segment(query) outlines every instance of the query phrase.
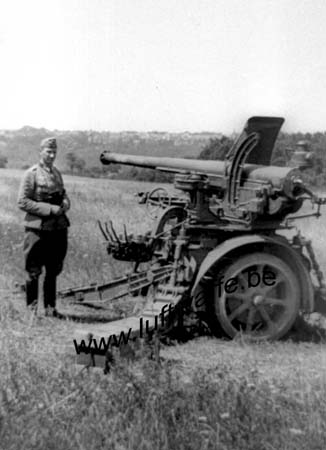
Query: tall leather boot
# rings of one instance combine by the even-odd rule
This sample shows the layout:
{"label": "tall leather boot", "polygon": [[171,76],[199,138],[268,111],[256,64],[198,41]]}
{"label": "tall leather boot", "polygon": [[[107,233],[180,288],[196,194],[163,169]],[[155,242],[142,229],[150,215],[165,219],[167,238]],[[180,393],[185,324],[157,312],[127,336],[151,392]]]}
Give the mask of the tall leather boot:
{"label": "tall leather boot", "polygon": [[32,308],[36,310],[37,306],[38,298],[38,277],[36,277],[30,279],[26,281],[26,302],[27,306]]}
{"label": "tall leather boot", "polygon": [[47,315],[56,315],[56,276],[48,273],[45,275],[43,287],[44,301],[44,306],[46,314]]}

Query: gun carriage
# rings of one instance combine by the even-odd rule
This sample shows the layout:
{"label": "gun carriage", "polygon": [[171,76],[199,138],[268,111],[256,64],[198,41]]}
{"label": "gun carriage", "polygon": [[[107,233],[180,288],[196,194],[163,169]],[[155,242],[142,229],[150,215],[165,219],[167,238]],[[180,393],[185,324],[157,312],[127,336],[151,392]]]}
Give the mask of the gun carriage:
{"label": "gun carriage", "polygon": [[[146,293],[150,285],[154,288],[152,308],[144,311],[145,316],[157,314],[165,303],[195,311],[202,316],[214,334],[222,331],[231,338],[240,332],[258,339],[278,339],[287,334],[300,312],[326,311],[324,278],[314,255],[311,243],[298,232],[288,238],[295,219],[310,216],[320,217],[320,207],[325,201],[312,193],[303,183],[301,171],[311,165],[311,156],[305,149],[295,152],[288,168],[270,165],[274,144],[284,119],[276,117],[252,117],[247,122],[243,131],[223,160],[199,160],[159,157],[146,157],[105,152],[99,157],[103,164],[125,164],[175,173],[174,186],[181,194],[170,196],[165,188],[157,188],[152,192],[139,194],[140,202],[145,204],[156,220],[152,231],[135,239],[124,230],[124,234],[118,236],[111,222],[99,225],[106,240],[108,253],[118,260],[134,262],[134,272],[101,286],[91,286],[61,291],[63,297],[78,295],[81,303],[88,292],[97,291],[101,297],[113,287],[121,287],[117,297],[133,292]],[[295,215],[307,199],[317,208],[311,214]],[[143,263],[148,265],[146,270],[138,270]]]}

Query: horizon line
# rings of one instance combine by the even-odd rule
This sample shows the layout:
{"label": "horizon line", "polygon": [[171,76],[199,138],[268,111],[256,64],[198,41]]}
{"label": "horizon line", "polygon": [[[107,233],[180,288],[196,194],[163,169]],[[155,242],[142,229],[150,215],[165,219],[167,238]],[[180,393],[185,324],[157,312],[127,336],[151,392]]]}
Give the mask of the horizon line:
{"label": "horizon line", "polygon": [[[48,128],[42,126],[38,127],[30,125],[23,125],[22,127],[16,128],[1,128],[0,133],[5,132],[11,132],[20,131],[26,128],[26,129],[43,130],[47,132],[82,132],[105,133],[119,134],[126,133],[141,133],[174,134],[214,134],[228,136],[235,136],[233,135],[238,134],[242,131],[242,127],[239,131],[234,130],[230,132],[216,131],[209,130],[193,131],[186,130],[180,131],[159,130],[155,129],[149,130],[124,129],[115,131],[107,129],[103,129],[101,130],[89,128],[70,129]],[[309,134],[320,133],[325,134],[326,130],[317,130],[303,131],[296,130],[294,131],[285,130],[280,130],[280,133],[291,134]]]}

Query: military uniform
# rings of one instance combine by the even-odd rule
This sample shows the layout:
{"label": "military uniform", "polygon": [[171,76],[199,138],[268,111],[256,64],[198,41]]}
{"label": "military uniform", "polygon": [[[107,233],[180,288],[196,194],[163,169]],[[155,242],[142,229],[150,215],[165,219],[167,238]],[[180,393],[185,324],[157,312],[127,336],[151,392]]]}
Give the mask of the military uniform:
{"label": "military uniform", "polygon": [[[36,307],[38,296],[38,280],[44,265],[45,269],[45,275],[43,288],[44,298],[44,304],[46,311],[51,308],[55,311],[56,297],[56,278],[62,270],[64,260],[67,250],[67,229],[70,225],[67,216],[63,213],[57,214],[63,202],[68,210],[70,206],[70,202],[65,191],[63,182],[60,172],[53,166],[49,168],[40,162],[27,170],[24,175],[20,188],[18,198],[18,207],[27,213],[24,220],[25,232],[24,248],[25,268],[28,274],[28,278],[26,282],[26,301],[28,306]],[[56,140],[52,138],[42,141],[48,148],[56,148]]]}

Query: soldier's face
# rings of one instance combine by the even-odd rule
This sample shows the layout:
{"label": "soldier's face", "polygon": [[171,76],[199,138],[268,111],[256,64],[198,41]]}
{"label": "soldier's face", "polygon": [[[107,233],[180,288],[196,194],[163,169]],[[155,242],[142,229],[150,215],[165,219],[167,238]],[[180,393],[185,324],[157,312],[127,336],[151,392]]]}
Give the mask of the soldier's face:
{"label": "soldier's face", "polygon": [[51,168],[55,160],[57,152],[57,150],[52,148],[48,148],[44,147],[46,148],[41,149],[40,154],[40,161],[45,165]]}

